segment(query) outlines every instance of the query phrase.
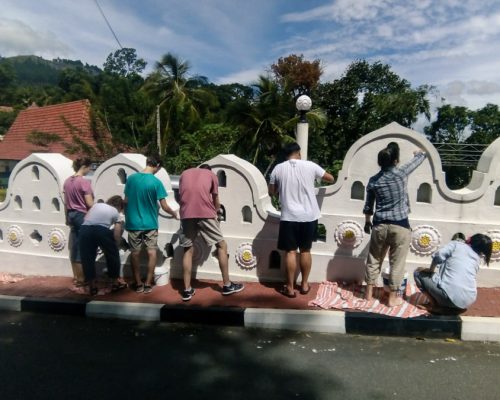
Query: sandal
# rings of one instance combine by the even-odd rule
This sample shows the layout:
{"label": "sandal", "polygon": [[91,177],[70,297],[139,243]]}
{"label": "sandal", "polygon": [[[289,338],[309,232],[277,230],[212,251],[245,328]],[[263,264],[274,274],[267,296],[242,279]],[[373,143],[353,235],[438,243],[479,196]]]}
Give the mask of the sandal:
{"label": "sandal", "polygon": [[111,292],[115,292],[126,288],[128,287],[128,284],[124,282],[115,282],[111,287]]}
{"label": "sandal", "polygon": [[144,284],[140,283],[142,284],[137,284],[135,287],[135,292],[138,293],[143,293],[145,288]]}
{"label": "sandal", "polygon": [[150,285],[144,285],[144,291],[143,289],[144,294],[148,294],[152,292],[152,286]]}
{"label": "sandal", "polygon": [[301,286],[300,290],[300,294],[303,295],[307,295],[310,291],[311,290],[311,286],[307,286],[309,287],[307,289],[303,289]]}
{"label": "sandal", "polygon": [[296,296],[296,294],[294,290],[293,293],[290,293],[288,290],[288,288],[285,284],[280,291],[281,294],[289,298],[295,298]]}

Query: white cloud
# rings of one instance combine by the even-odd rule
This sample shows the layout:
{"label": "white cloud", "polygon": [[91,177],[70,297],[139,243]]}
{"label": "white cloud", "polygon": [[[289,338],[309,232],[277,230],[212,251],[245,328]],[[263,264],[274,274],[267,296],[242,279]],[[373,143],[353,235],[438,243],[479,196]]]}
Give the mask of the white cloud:
{"label": "white cloud", "polygon": [[265,75],[263,68],[259,67],[255,68],[246,70],[238,71],[229,75],[220,77],[215,80],[215,84],[230,84],[235,82],[247,85],[255,83],[260,75]]}
{"label": "white cloud", "polygon": [[32,28],[21,21],[2,18],[0,18],[0,55],[4,56],[23,55],[66,55],[70,54],[70,47],[66,44],[58,39],[56,35],[49,31],[40,31]]}

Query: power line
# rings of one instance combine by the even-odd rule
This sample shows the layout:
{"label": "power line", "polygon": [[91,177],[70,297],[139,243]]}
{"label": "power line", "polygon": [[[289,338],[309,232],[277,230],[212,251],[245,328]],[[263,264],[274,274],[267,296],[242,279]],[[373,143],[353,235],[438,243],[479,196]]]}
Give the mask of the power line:
{"label": "power line", "polygon": [[107,25],[114,37],[118,44],[121,50],[123,47],[120,42],[118,38],[110,24],[104,13],[97,0],[94,0],[94,1],[100,12]]}

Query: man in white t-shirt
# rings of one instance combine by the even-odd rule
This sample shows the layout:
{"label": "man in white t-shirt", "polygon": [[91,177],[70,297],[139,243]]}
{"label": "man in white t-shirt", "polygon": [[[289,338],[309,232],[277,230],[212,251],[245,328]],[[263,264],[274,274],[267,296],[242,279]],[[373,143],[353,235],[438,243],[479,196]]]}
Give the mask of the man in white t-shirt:
{"label": "man in white t-shirt", "polygon": [[300,146],[295,142],[284,147],[284,151],[287,161],[279,164],[272,171],[269,184],[269,192],[271,196],[278,195],[281,203],[281,214],[278,241],[278,249],[285,251],[286,255],[285,261],[286,267],[287,282],[282,290],[282,294],[291,298],[295,297],[295,278],[297,267],[297,248],[300,252],[299,264],[302,277],[300,294],[307,294],[310,289],[308,279],[311,269],[312,260],[310,251],[317,232],[318,219],[321,216],[315,192],[315,182],[318,178],[330,183],[334,183],[334,177],[318,165],[310,161],[301,160]]}

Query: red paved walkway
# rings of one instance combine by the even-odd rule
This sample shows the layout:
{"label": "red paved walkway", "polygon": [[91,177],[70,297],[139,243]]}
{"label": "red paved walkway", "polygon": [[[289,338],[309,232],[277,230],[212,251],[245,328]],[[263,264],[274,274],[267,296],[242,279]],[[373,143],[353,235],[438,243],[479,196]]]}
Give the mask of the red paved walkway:
{"label": "red paved walkway", "polygon": [[[71,278],[67,277],[27,277],[17,283],[0,283],[0,294],[4,295],[72,299],[79,299],[86,298],[94,300],[133,302],[140,303],[155,303],[172,305],[177,304],[183,304],[197,306],[217,306],[251,308],[304,309],[317,309],[307,305],[309,301],[315,298],[318,284],[311,284],[312,288],[308,295],[301,295],[297,293],[297,298],[293,299],[285,297],[278,292],[281,284],[246,282],[246,287],[244,291],[230,296],[222,296],[220,290],[220,282],[205,280],[192,282],[197,292],[192,300],[186,303],[181,300],[178,292],[181,287],[181,281],[173,280],[171,285],[155,287],[151,294],[138,294],[128,288],[119,292],[105,295],[92,297],[73,293],[70,289],[72,285]],[[464,315],[471,316],[500,317],[500,288],[478,288],[478,300]]]}

